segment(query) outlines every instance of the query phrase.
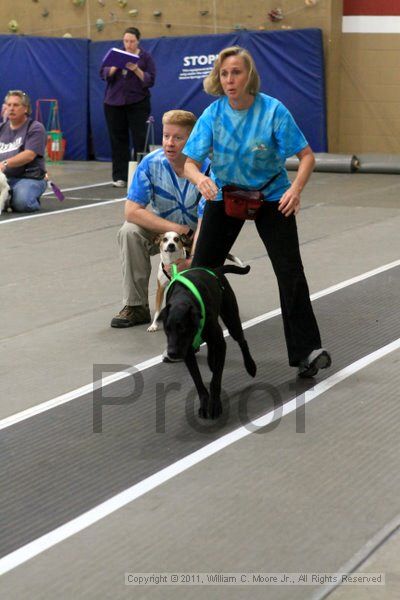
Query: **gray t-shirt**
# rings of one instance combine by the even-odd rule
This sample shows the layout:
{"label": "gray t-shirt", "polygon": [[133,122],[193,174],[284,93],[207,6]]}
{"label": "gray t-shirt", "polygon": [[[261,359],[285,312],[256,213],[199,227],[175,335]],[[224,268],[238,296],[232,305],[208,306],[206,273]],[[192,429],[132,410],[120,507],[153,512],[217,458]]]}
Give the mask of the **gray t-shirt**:
{"label": "gray t-shirt", "polygon": [[46,132],[42,123],[29,119],[18,129],[12,129],[8,120],[0,126],[0,162],[12,157],[25,150],[31,150],[37,154],[34,160],[20,167],[10,168],[9,166],[4,173],[7,177],[43,179],[45,175],[45,160],[44,160],[46,140]]}

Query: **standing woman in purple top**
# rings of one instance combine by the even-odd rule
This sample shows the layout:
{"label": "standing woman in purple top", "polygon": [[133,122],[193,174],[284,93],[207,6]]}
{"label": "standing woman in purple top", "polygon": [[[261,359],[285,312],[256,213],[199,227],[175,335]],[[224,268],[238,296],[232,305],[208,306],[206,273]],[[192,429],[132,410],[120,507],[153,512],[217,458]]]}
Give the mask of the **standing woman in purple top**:
{"label": "standing woman in purple top", "polygon": [[154,85],[155,77],[155,64],[150,54],[139,47],[140,31],[134,27],[129,27],[124,31],[123,42],[125,51],[141,56],[137,63],[127,63],[126,68],[122,69],[113,66],[102,68],[100,74],[107,84],[104,102],[105,115],[111,144],[112,156],[112,170],[113,186],[118,187],[126,187],[128,176],[128,165],[130,158],[130,143],[129,134],[131,135],[134,148],[134,156],[136,160],[137,154],[144,151],[146,132],[146,122],[150,115],[150,93],[149,88]]}

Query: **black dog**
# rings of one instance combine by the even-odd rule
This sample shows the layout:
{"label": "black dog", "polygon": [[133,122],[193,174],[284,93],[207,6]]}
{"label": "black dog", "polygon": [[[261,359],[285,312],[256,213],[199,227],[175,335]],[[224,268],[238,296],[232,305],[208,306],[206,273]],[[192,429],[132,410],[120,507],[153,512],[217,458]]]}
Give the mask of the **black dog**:
{"label": "black dog", "polygon": [[[256,365],[251,355],[243,333],[236,297],[224,273],[246,274],[250,271],[250,266],[242,267],[227,265],[211,270],[199,267],[190,269],[184,272],[183,277],[191,283],[182,282],[180,273],[168,289],[165,307],[160,315],[167,338],[167,353],[172,358],[183,358],[195,384],[200,400],[199,416],[206,419],[217,419],[222,412],[221,395],[221,384],[226,352],[226,343],[218,319],[220,315],[231,336],[240,346],[247,372],[254,377],[256,373]],[[200,335],[207,344],[208,350],[207,361],[212,374],[209,393],[203,382],[196,359],[195,352],[200,342]]]}

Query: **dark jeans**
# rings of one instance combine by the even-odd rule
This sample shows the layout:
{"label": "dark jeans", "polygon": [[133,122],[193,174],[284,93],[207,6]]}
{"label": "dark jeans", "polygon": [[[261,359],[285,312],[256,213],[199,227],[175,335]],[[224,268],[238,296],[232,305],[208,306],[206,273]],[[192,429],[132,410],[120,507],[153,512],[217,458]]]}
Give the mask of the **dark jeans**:
{"label": "dark jeans", "polygon": [[[312,309],[307,282],[305,276],[300,254],[295,216],[285,217],[278,210],[278,203],[265,201],[256,219],[255,224],[269,256],[278,282],[285,336],[290,366],[296,366],[314,350],[321,347],[321,340],[317,323]],[[215,267],[223,264],[242,227],[245,222],[225,215],[223,201],[206,202],[202,224],[196,247],[192,266],[204,266]]]}
{"label": "dark jeans", "polygon": [[141,101],[133,104],[119,106],[115,106],[104,104],[105,115],[110,139],[112,155],[112,177],[114,181],[121,180],[127,181],[128,177],[128,164],[130,160],[130,135],[134,148],[134,160],[138,159],[136,154],[145,151],[146,123],[150,115],[150,97],[147,97]]}

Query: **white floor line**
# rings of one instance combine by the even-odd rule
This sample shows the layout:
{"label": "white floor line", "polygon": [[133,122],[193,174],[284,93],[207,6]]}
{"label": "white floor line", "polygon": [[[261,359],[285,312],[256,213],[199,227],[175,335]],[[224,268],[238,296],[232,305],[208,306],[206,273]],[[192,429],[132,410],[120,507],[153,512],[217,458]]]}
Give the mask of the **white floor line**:
{"label": "white floor line", "polygon": [[43,218],[45,217],[62,215],[68,212],[70,212],[84,209],[101,207],[107,205],[126,201],[126,197],[116,199],[94,202],[93,203],[81,206],[68,208],[45,213],[41,213],[39,212],[34,214],[0,221],[0,225],[7,225],[5,224],[20,222],[36,218]]}
{"label": "white floor line", "polygon": [[295,397],[283,405],[278,415],[272,410],[252,422],[252,429],[243,426],[225,435],[195,452],[183,458],[113,497],[76,518],[31,542],[0,559],[0,575],[4,574],[97,522],[197,464],[249,435],[255,430],[266,426],[296,410],[298,403],[302,405],[308,403],[338,384],[374,362],[400,348],[400,338],[391,343],[356,361],[315,386],[303,394],[299,400]]}
{"label": "white floor line", "polygon": [[[22,421],[66,403],[72,401],[93,391],[94,387],[104,387],[129,376],[136,371],[142,371],[158,364],[162,363],[162,356],[160,355],[133,366],[129,370],[116,373],[104,378],[100,381],[88,384],[52,399],[32,407],[0,420],[0,430],[4,429]],[[396,267],[400,266],[400,260],[397,260],[334,285],[311,295],[312,300],[328,295],[349,286]],[[244,330],[266,320],[270,319],[280,314],[280,309],[274,309],[274,310],[249,320],[242,324]],[[227,336],[227,330],[223,334]]]}
{"label": "white floor line", "polygon": [[[81,201],[86,201],[89,199],[81,196],[68,196],[68,200]],[[104,199],[107,201],[113,199]]]}
{"label": "white floor line", "polygon": [[20,412],[5,418],[0,421],[0,430],[4,429],[22,421],[57,407],[90,393],[95,389],[106,386],[125,378],[135,372],[145,370],[162,362],[162,355],[160,355],[133,366],[125,371],[117,372],[99,381],[93,382],[64,394]]}
{"label": "white floor line", "polygon": [[[61,188],[63,192],[81,190],[86,189],[90,189],[99,187],[108,186],[112,185],[113,181],[105,181],[107,182],[102,182],[94,184],[90,184],[76,187],[65,188]],[[46,192],[42,195],[45,196],[54,195],[53,191],[50,190]]]}
{"label": "white floor line", "polygon": [[[351,285],[355,284],[391,269],[400,266],[400,260],[397,260],[381,266],[349,279],[345,280],[318,292],[313,293],[310,297],[312,301],[328,295]],[[275,309],[275,310],[260,316],[254,318],[242,324],[244,329],[255,325],[269,318],[271,318],[281,313],[281,309]]]}

